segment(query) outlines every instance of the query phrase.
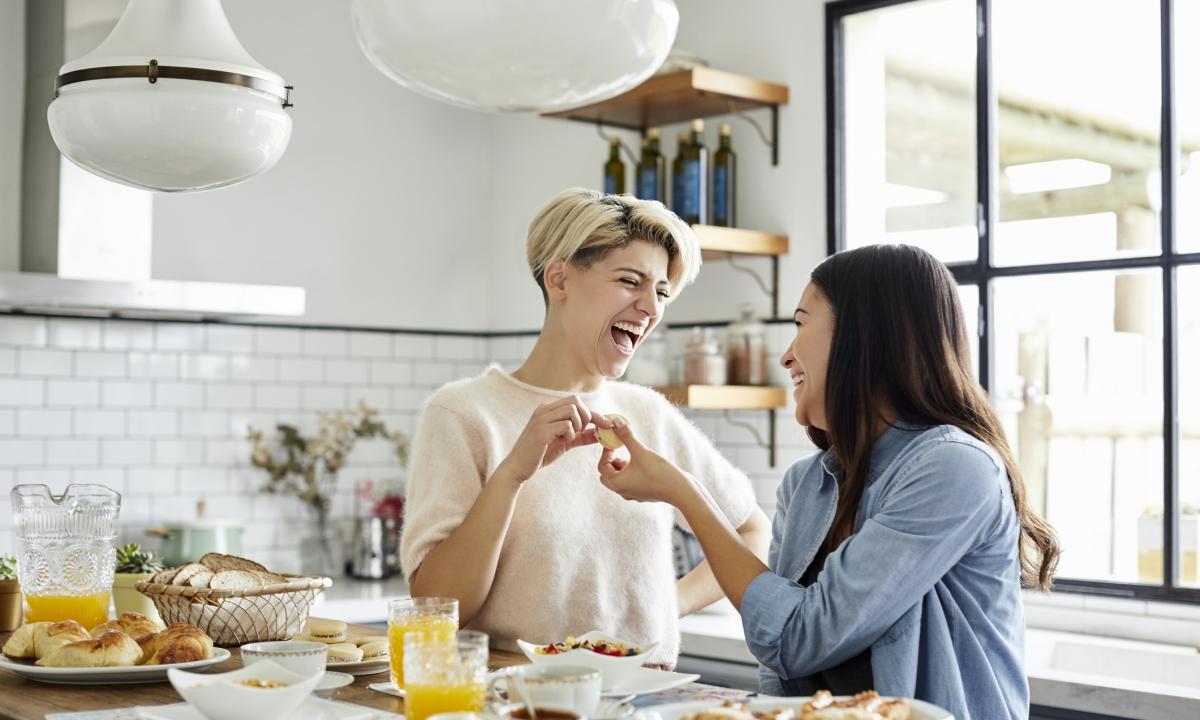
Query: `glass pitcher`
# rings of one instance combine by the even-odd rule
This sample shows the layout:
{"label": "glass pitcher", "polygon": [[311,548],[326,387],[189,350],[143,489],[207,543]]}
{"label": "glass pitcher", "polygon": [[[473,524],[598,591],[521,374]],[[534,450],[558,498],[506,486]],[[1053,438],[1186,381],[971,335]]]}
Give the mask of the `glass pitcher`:
{"label": "glass pitcher", "polygon": [[74,620],[88,629],[106,621],[116,561],[115,545],[121,497],[119,493],[103,485],[91,484],[69,484],[62,495],[53,495],[49,487],[43,484],[21,484],[11,490],[12,508],[14,512],[18,578],[25,598],[25,622]]}

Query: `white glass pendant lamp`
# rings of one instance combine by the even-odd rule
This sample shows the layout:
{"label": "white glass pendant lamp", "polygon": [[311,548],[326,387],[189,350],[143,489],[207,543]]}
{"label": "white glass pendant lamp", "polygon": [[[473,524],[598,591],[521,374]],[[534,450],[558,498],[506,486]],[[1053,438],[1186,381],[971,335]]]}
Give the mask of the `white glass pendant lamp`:
{"label": "white glass pendant lamp", "polygon": [[605,100],[640,84],[660,67],[675,41],[680,13],[672,0],[352,0],[354,28],[362,50],[375,67],[402,86],[444,102],[476,110],[522,112],[547,112],[569,109]]}
{"label": "white glass pendant lamp", "polygon": [[219,0],[131,0],[111,33],[94,51],[62,66],[46,116],[55,143],[66,157],[92,173],[132,187],[163,192],[199,191],[233,185],[269,170],[279,161],[291,137],[290,86],[251,57],[235,36]]}

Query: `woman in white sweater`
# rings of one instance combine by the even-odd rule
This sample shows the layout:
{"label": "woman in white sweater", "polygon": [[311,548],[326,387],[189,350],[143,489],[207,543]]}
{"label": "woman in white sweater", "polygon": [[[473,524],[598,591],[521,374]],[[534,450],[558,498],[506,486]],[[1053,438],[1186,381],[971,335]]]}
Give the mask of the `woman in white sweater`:
{"label": "woman in white sweater", "polygon": [[527,246],[528,264],[547,304],[543,327],[528,359],[511,374],[493,366],[478,377],[453,382],[437,390],[426,405],[414,440],[401,559],[414,595],[458,597],[461,624],[489,633],[496,648],[513,649],[517,638],[545,644],[598,628],[636,643],[660,643],[650,662],[672,666],[678,654],[677,618],[717,601],[722,594],[706,562],[678,581],[674,580],[670,532],[677,516],[666,504],[627,504],[600,484],[597,466],[601,453],[595,430],[612,426],[603,416],[617,412],[638,429],[639,437],[683,469],[706,491],[755,555],[766,557],[770,524],[757,506],[747,478],[716,451],[710,441],[658,392],[618,381],[639,344],[657,327],[669,302],[694,278],[701,262],[698,241],[689,227],[660,203],[572,188],[557,195],[530,224]]}

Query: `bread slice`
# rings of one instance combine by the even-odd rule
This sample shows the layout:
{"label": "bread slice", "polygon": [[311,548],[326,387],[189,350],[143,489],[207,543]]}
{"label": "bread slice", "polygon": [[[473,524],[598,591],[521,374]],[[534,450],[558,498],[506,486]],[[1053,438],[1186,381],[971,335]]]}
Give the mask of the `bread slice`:
{"label": "bread slice", "polygon": [[188,581],[188,585],[195,588],[205,588],[209,587],[211,581],[216,574],[211,571],[205,570],[190,577]]}
{"label": "bread slice", "polygon": [[235,591],[257,589],[265,584],[257,573],[244,570],[222,570],[214,573],[209,583],[209,588]]}
{"label": "bread slice", "polygon": [[277,573],[256,571],[250,571],[257,576],[263,585],[270,585],[274,584],[285,583],[290,580],[286,577]]}
{"label": "bread slice", "polygon": [[172,568],[167,568],[160,571],[150,578],[151,582],[162,584],[171,584],[176,574],[180,571],[181,567],[176,567]]}
{"label": "bread slice", "polygon": [[171,584],[176,585],[188,585],[189,581],[193,576],[209,570],[204,565],[197,563],[188,563],[180,568],[172,579]]}
{"label": "bread slice", "polygon": [[266,573],[270,572],[267,568],[256,562],[241,557],[211,552],[201,558],[200,563],[215,572],[229,570],[256,571]]}

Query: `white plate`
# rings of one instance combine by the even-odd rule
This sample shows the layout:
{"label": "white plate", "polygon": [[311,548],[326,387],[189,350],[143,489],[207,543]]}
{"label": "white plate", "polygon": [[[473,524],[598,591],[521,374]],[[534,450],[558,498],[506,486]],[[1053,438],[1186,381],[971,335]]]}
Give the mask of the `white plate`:
{"label": "white plate", "polygon": [[354,662],[341,662],[339,663],[327,662],[326,666],[328,670],[357,676],[374,674],[389,671],[390,667],[389,658],[385,658]]}
{"label": "white plate", "polygon": [[[720,701],[708,700],[650,706],[638,711],[635,715],[636,720],[678,720],[682,715],[722,705]],[[910,699],[908,701],[912,710],[911,720],[955,720],[950,713],[936,706],[922,701]],[[752,711],[768,710],[783,707],[793,708],[798,712],[808,699],[806,696],[796,698],[751,699],[747,704]],[[844,695],[837,699],[845,699]]]}
{"label": "white plate", "polygon": [[642,667],[638,667],[625,682],[601,693],[606,697],[626,697],[654,693],[682,686],[700,680],[700,674],[687,674]]}
{"label": "white plate", "polygon": [[354,682],[354,676],[342,672],[326,671],[312,692],[322,698],[329,698],[336,690],[346,686]]}
{"label": "white plate", "polygon": [[[290,715],[289,720],[374,720],[388,718],[402,718],[404,716],[353,704],[324,700],[310,696]],[[196,708],[186,703],[135,708],[138,717],[147,720],[206,720]]]}
{"label": "white plate", "polygon": [[207,668],[228,660],[232,654],[226,649],[214,647],[211,658],[189,662],[166,665],[151,665],[87,668],[50,668],[14,661],[0,654],[0,668],[11,671],[29,679],[45,683],[79,685],[136,684],[144,683],[167,682],[167,669],[174,668],[196,672],[204,672]]}

